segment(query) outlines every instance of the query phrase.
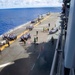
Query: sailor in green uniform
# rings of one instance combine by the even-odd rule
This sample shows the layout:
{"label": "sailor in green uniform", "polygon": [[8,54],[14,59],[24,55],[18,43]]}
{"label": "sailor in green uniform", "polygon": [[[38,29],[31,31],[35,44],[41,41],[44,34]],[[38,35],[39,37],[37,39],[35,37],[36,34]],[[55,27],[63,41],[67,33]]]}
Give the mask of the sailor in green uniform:
{"label": "sailor in green uniform", "polygon": [[34,44],[36,44],[36,37],[34,37]]}

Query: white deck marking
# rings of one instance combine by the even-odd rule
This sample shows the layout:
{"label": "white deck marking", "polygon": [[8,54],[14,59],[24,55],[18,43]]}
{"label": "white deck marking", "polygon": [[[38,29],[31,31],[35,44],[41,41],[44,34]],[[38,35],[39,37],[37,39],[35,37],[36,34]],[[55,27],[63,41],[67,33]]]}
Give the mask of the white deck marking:
{"label": "white deck marking", "polygon": [[32,71],[35,65],[35,63],[34,63],[31,69]]}
{"label": "white deck marking", "polygon": [[12,64],[14,64],[14,62],[10,62],[0,65],[0,68],[2,68]]}
{"label": "white deck marking", "polygon": [[40,56],[40,52],[37,58],[37,60]]}

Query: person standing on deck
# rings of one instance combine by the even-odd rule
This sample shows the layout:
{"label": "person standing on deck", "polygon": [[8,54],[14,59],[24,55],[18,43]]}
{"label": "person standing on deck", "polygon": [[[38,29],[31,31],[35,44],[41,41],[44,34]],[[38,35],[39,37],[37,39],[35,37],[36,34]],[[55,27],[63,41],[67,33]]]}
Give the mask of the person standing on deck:
{"label": "person standing on deck", "polygon": [[38,35],[38,31],[36,31],[36,35]]}
{"label": "person standing on deck", "polygon": [[10,44],[8,38],[6,40],[6,45],[7,43],[9,48]]}
{"label": "person standing on deck", "polygon": [[38,36],[36,36],[36,40],[38,43]]}
{"label": "person standing on deck", "polygon": [[49,22],[48,27],[50,27],[50,23]]}
{"label": "person standing on deck", "polygon": [[54,39],[52,35],[51,42],[53,46],[54,43]]}
{"label": "person standing on deck", "polygon": [[26,45],[26,40],[23,38],[24,45]]}

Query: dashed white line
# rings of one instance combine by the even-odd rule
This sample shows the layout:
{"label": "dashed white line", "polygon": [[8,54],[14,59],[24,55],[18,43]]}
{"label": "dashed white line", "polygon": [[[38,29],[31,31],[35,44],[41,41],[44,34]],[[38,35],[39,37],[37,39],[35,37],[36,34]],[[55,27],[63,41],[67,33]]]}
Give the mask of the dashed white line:
{"label": "dashed white line", "polygon": [[34,63],[31,69],[32,71],[35,65],[35,63]]}
{"label": "dashed white line", "polygon": [[37,60],[40,56],[40,52],[37,58]]}
{"label": "dashed white line", "polygon": [[[34,63],[31,69],[32,71],[34,69],[35,65],[35,63]],[[39,55],[38,54],[37,58],[38,60],[40,56],[40,52]]]}
{"label": "dashed white line", "polygon": [[0,65],[0,68],[2,68],[12,64],[14,64],[14,62],[10,62]]}

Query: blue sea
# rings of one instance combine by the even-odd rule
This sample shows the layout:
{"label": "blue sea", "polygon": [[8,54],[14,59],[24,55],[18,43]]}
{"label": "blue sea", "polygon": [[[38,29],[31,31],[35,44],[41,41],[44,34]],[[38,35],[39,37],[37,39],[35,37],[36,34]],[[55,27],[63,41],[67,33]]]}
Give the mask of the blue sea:
{"label": "blue sea", "polygon": [[29,21],[33,20],[39,16],[37,15],[45,14],[49,12],[61,12],[61,7],[46,7],[42,8],[23,8],[9,9],[0,9],[0,35],[1,35],[16,27],[28,22]]}

